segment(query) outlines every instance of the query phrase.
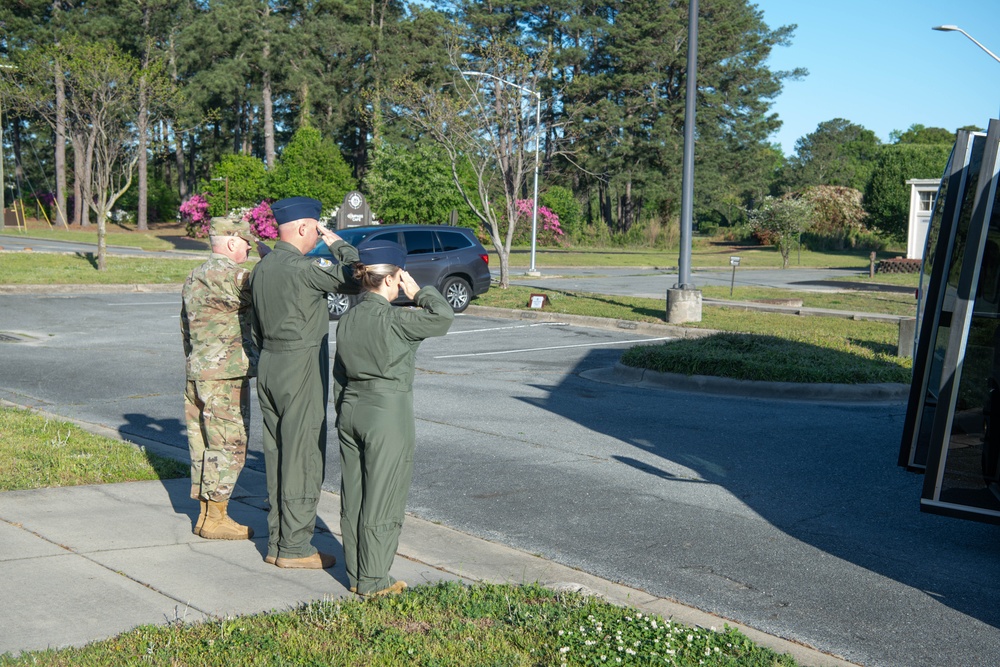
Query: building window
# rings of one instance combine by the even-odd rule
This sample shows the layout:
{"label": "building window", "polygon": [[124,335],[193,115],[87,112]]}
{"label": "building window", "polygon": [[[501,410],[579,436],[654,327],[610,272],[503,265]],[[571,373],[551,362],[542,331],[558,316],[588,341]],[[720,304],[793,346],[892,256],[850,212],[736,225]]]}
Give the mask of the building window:
{"label": "building window", "polygon": [[922,191],[918,193],[919,195],[919,206],[918,210],[921,212],[929,212],[932,210],[933,202],[936,191]]}

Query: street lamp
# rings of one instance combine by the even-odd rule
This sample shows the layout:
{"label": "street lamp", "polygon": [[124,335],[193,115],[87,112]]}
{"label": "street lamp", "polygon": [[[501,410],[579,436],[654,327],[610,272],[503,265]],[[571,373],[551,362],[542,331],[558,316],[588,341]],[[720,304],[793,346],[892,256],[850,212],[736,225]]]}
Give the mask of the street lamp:
{"label": "street lamp", "polygon": [[538,181],[539,159],[540,129],[540,93],[525,87],[485,72],[461,71],[461,75],[480,77],[488,77],[526,92],[536,98],[536,120],[535,143],[534,187],[533,204],[530,264],[528,275],[538,275],[536,268],[536,248],[538,201]]}
{"label": "street lamp", "polygon": [[961,33],[978,46],[995,60],[1000,62],[1000,57],[999,57],[970,35],[965,31],[957,26],[953,25],[942,25],[940,26],[935,26],[931,29],[938,31],[953,31]]}
{"label": "street lamp", "polygon": [[996,61],[1000,62],[1000,57],[999,57],[970,35],[965,31],[957,26],[953,25],[943,25],[931,27],[934,30],[947,32],[952,31],[961,33],[984,51]]}
{"label": "street lamp", "polygon": [[211,178],[211,181],[217,182],[220,181],[224,181],[225,212],[224,215],[229,215],[229,177],[227,176],[225,177],[219,177]]}

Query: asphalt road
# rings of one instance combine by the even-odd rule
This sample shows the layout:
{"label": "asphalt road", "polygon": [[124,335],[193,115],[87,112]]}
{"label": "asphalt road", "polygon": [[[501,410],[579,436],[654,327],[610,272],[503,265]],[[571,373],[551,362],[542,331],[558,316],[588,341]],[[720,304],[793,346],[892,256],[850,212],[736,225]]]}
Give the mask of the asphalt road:
{"label": "asphalt road", "polygon": [[[1000,531],[998,527],[918,513],[921,478],[895,466],[904,409],[902,405],[837,405],[733,398],[624,387],[588,380],[586,370],[611,366],[622,349],[646,338],[625,332],[460,316],[447,337],[429,340],[420,348],[416,386],[417,452],[409,509],[422,517],[716,613],[867,665],[988,665],[1000,660]],[[0,398],[118,429],[125,438],[135,434],[186,449],[182,418],[183,361],[179,339],[179,294],[0,295]],[[260,422],[255,403],[249,464],[260,470]],[[327,467],[327,488],[339,487],[335,437]]]}

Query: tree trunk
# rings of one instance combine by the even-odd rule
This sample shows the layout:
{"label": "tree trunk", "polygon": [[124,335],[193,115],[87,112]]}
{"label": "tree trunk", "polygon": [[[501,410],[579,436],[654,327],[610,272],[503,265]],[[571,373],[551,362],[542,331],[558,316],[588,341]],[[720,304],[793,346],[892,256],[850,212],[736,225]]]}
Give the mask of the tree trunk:
{"label": "tree trunk", "polygon": [[139,105],[136,129],[138,136],[138,195],[137,228],[140,232],[148,230],[147,218],[148,214],[148,158],[147,154],[148,132],[148,100],[145,73],[140,80],[139,97]]}
{"label": "tree trunk", "polygon": [[181,202],[186,200],[188,195],[188,186],[185,175],[185,165],[182,133],[177,132],[175,124],[174,133],[174,154],[178,185],[178,190]]}
{"label": "tree trunk", "polygon": [[65,84],[61,68],[57,64],[55,72],[56,115],[55,132],[55,161],[54,165],[56,181],[56,215],[58,223],[68,227],[67,209],[66,150],[66,105]]}
{"label": "tree trunk", "polygon": [[256,120],[253,106],[248,102],[244,105],[245,113],[245,129],[241,151],[243,155],[253,155],[253,130]]}
{"label": "tree trunk", "polygon": [[82,226],[83,224],[83,195],[82,188],[84,168],[84,159],[85,151],[83,139],[84,138],[75,133],[72,138],[74,162],[74,201],[73,222]]}
{"label": "tree trunk", "polygon": [[[16,196],[23,199],[24,195],[23,188],[24,174],[22,157],[21,136],[21,120],[18,116],[13,116],[11,138],[14,155],[14,180],[16,187]],[[33,199],[34,193],[28,193]]]}
{"label": "tree trunk", "polygon": [[94,150],[96,141],[96,136],[91,132],[88,138],[86,151],[83,168],[83,196],[81,226],[90,226],[90,211],[93,205],[92,171],[93,165]]}
{"label": "tree trunk", "polygon": [[[263,125],[265,165],[270,172],[275,168],[276,158],[274,135],[273,105],[270,72],[264,70],[262,91],[263,103]],[[265,62],[269,61],[270,45],[265,43],[263,54]]]}

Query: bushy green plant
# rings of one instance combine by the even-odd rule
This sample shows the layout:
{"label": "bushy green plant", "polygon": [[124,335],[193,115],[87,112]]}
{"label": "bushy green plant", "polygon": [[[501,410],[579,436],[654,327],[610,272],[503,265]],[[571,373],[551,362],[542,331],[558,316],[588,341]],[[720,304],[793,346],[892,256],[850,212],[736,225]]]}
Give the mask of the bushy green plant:
{"label": "bushy green plant", "polygon": [[[300,196],[312,197],[320,201],[325,209],[337,206],[348,192],[356,189],[356,183],[340,150],[331,140],[324,138],[319,130],[304,124],[295,133],[280,157],[274,171],[268,180],[268,196],[275,200],[287,197]],[[254,205],[263,198],[259,197],[249,205]]]}
{"label": "bushy green plant", "polygon": [[949,145],[898,144],[881,147],[872,177],[864,193],[863,206],[870,216],[869,225],[886,235],[899,239],[905,238],[908,225],[910,186],[906,185],[906,180],[922,178],[941,178],[951,150]]}
{"label": "bushy green plant", "polygon": [[431,145],[421,144],[411,149],[383,142],[375,148],[374,157],[364,183],[373,215],[383,222],[390,224],[448,224],[453,210],[457,212],[458,225],[472,229],[479,227],[478,219],[474,216],[454,184],[450,163]]}
{"label": "bushy green plant", "polygon": [[209,179],[201,181],[199,188],[209,202],[209,216],[223,216],[233,209],[250,208],[258,204],[266,195],[268,174],[264,163],[256,157],[239,154],[227,154],[213,167]]}
{"label": "bushy green plant", "polygon": [[570,189],[560,186],[549,186],[539,197],[540,205],[549,209],[557,216],[562,230],[571,241],[575,241],[582,231],[581,207]]}
{"label": "bushy green plant", "polygon": [[821,185],[809,187],[802,191],[801,198],[812,205],[813,213],[813,221],[808,233],[804,235],[803,240],[812,250],[842,250],[848,247],[853,247],[852,240],[857,234],[867,231],[865,224],[867,215],[862,206],[862,192],[851,187]]}

